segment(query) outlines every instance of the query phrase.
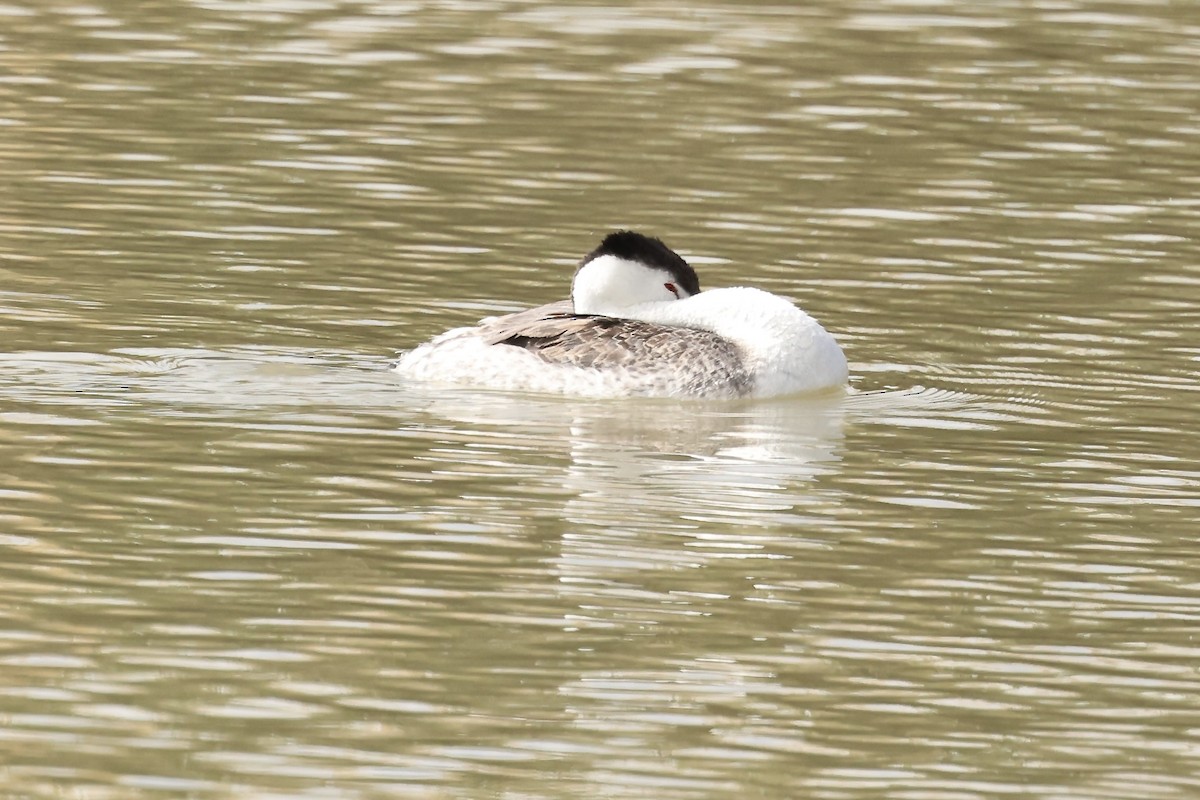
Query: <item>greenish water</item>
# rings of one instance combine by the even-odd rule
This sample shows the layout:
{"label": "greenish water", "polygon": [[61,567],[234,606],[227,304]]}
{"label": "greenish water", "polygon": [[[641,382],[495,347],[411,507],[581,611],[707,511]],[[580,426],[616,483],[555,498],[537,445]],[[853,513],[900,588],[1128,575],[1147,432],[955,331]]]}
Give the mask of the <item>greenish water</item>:
{"label": "greenish water", "polygon": [[[0,634],[0,795],[25,798],[878,798],[1193,798],[1200,792],[1200,589],[1197,388],[1200,375],[1200,27],[1190,4],[1163,2],[820,2],[797,7],[727,1],[583,6],[519,2],[100,2],[0,5]],[[565,296],[574,261],[614,226],[659,234],[697,266],[706,287],[750,284],[793,297],[839,337],[852,363],[850,397],[732,404],[586,401],[409,387],[386,369],[394,354],[454,325]]]}

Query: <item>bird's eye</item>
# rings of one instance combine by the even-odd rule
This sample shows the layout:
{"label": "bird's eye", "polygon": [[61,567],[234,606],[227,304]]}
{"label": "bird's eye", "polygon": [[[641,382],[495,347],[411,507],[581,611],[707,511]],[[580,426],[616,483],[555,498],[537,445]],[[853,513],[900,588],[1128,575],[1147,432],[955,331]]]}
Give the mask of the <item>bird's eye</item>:
{"label": "bird's eye", "polygon": [[675,295],[678,300],[680,296],[677,287],[672,283],[668,282],[664,283],[664,287],[670,292]]}

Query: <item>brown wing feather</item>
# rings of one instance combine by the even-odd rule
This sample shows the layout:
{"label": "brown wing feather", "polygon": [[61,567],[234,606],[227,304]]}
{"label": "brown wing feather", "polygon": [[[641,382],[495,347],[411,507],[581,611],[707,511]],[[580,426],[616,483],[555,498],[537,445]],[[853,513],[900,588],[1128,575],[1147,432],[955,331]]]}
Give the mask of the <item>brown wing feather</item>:
{"label": "brown wing feather", "polygon": [[498,344],[513,336],[522,334],[529,328],[549,319],[555,319],[573,316],[573,304],[569,299],[498,317],[489,318],[480,324],[480,334],[491,344]]}
{"label": "brown wing feather", "polygon": [[[641,321],[571,314],[570,302],[536,308],[496,319],[484,324],[488,344],[520,347],[535,354],[549,363],[602,370],[623,370],[646,382],[670,382],[684,392],[738,396],[748,394],[752,388],[752,381],[743,364],[742,355],[736,345],[709,331],[665,326]],[[671,370],[663,370],[663,364],[671,364]]]}

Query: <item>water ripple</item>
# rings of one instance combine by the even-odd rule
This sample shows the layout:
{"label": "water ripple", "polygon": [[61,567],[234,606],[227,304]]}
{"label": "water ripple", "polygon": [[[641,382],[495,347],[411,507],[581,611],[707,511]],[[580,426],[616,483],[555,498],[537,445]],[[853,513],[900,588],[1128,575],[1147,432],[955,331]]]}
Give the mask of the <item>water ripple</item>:
{"label": "water ripple", "polygon": [[[1197,795],[1195,597],[1197,303],[1197,28],[1181,7],[1150,3],[877,3],[583,7],[506,0],[301,2],[207,0],[170,8],[0,6],[0,80],[8,95],[0,147],[9,200],[0,221],[0,618],[0,773],[9,792],[30,797],[649,797],[1191,797]],[[700,268],[706,287],[753,284],[794,298],[839,336],[853,364],[847,396],[729,404],[590,402],[406,386],[386,370],[394,354],[448,327],[565,296],[574,265],[603,229],[630,226],[661,234]]]}

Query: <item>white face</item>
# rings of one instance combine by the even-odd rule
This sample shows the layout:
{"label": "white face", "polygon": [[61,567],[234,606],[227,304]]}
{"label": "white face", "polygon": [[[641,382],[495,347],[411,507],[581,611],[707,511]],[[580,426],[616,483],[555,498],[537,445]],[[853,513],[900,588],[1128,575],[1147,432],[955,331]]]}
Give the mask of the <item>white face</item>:
{"label": "white face", "polygon": [[622,316],[622,311],[631,307],[654,302],[666,302],[689,297],[687,291],[673,281],[670,273],[611,255],[602,255],[589,262],[578,271],[573,281],[572,296],[575,313],[611,316]]}

